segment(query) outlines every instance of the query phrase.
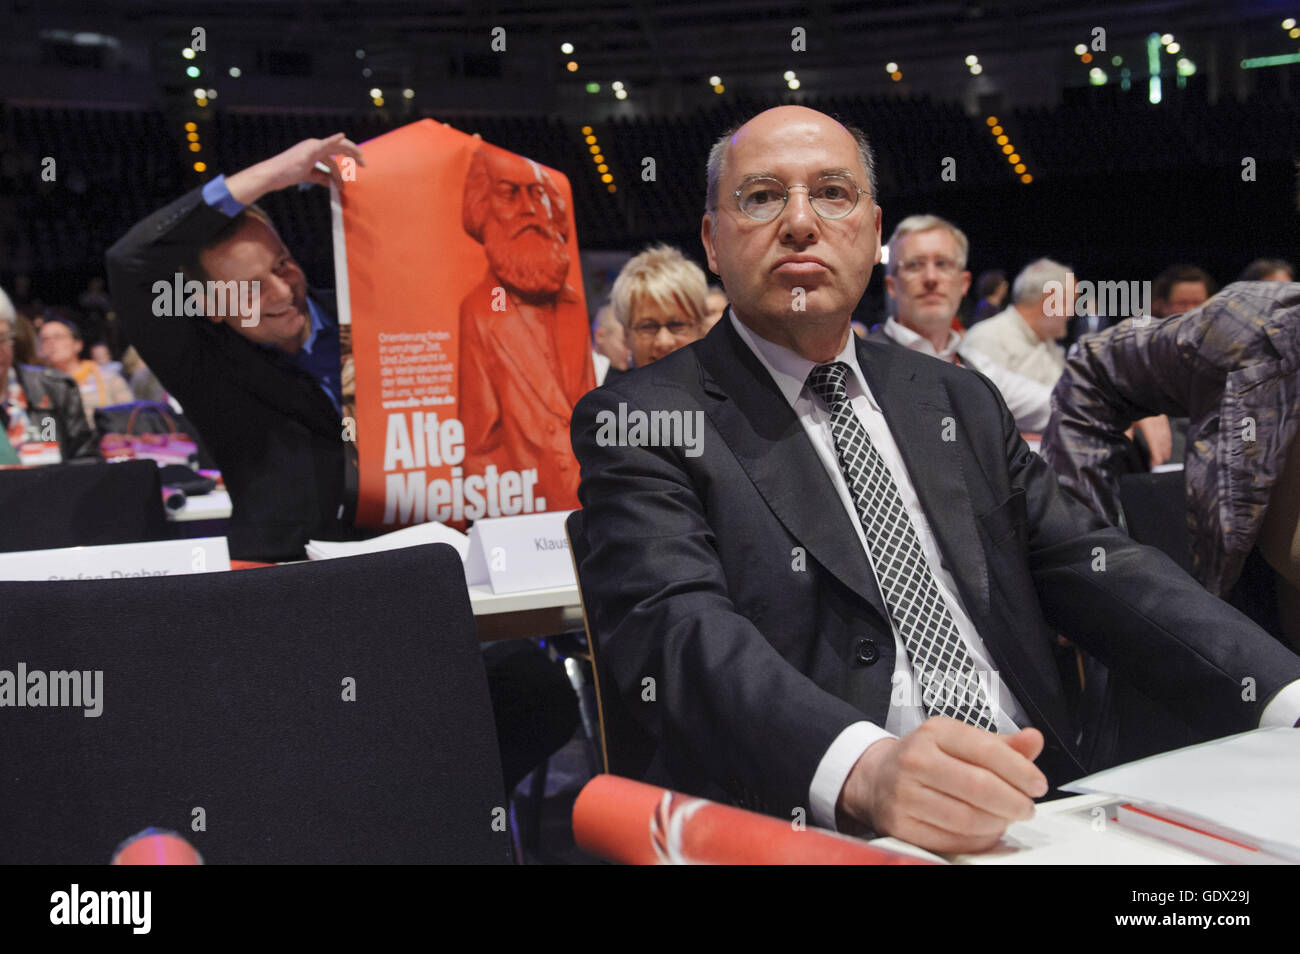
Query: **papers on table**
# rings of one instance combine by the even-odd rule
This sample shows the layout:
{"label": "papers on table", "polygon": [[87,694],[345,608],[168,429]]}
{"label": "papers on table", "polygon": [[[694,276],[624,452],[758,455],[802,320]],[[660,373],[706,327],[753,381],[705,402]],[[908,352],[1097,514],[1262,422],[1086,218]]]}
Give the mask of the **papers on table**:
{"label": "papers on table", "polygon": [[1207,850],[1215,838],[1225,838],[1300,863],[1300,812],[1295,811],[1300,797],[1300,729],[1269,727],[1158,755],[1092,775],[1062,787],[1078,793],[1105,793],[1121,798],[1145,811],[1205,832]]}
{"label": "papers on table", "polygon": [[359,555],[435,543],[446,543],[455,546],[463,562],[469,553],[469,537],[439,522],[429,522],[412,526],[364,541],[349,542],[309,541],[305,549],[309,559],[316,560]]}

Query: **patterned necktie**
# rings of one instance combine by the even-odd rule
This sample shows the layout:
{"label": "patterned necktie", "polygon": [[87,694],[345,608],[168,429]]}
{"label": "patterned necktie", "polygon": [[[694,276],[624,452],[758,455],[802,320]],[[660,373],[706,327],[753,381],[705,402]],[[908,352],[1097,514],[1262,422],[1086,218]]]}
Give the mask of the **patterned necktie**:
{"label": "patterned necktie", "polygon": [[893,478],[850,404],[845,383],[850,366],[841,362],[814,367],[807,380],[808,389],[821,398],[831,413],[831,427],[840,464],[859,515],[887,607],[907,650],[922,694],[922,705],[930,715],[948,716],[992,732],[997,729],[983,688],[978,683],[971,656],[940,593]]}

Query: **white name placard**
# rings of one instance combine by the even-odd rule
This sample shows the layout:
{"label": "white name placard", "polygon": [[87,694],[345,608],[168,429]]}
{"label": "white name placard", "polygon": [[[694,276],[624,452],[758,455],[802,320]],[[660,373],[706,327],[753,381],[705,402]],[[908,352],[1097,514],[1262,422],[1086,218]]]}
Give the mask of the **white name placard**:
{"label": "white name placard", "polygon": [[572,510],[515,516],[479,519],[469,530],[470,547],[465,565],[468,585],[489,585],[495,595],[522,591],[576,585],[565,529],[565,520]]}
{"label": "white name placard", "polygon": [[230,561],[226,538],[217,537],[130,544],[68,548],[0,554],[0,580],[21,581],[110,579],[171,576],[230,570]]}

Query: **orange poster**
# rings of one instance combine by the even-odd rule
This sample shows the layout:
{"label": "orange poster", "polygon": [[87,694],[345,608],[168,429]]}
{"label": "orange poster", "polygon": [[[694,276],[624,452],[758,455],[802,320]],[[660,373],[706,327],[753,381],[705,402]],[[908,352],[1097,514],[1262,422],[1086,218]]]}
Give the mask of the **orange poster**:
{"label": "orange poster", "polygon": [[481,518],[577,508],[578,467],[569,442],[569,420],[576,401],[595,384],[569,182],[561,173],[431,120],[422,120],[362,144],[365,166],[346,164],[344,188],[334,198],[334,243],[343,355],[344,424],[353,419],[359,469],[357,525],[371,527],[404,525],[434,520],[459,525]]}

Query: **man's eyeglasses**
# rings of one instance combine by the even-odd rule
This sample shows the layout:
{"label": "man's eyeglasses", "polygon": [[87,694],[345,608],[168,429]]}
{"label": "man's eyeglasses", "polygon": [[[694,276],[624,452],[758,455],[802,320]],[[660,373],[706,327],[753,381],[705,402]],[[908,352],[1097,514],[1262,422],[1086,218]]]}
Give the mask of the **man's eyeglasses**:
{"label": "man's eyeglasses", "polygon": [[661,329],[667,328],[670,334],[676,337],[683,337],[695,329],[695,323],[680,321],[674,321],[663,324],[656,322],[647,321],[639,322],[631,328],[638,337],[648,340],[652,340],[658,336]]}
{"label": "man's eyeglasses", "polygon": [[917,259],[900,262],[897,270],[909,278],[919,276],[924,273],[926,269],[932,265],[943,277],[950,277],[961,270],[960,264],[954,260],[943,258],[938,258],[933,260]]}
{"label": "man's eyeglasses", "polygon": [[788,186],[774,178],[758,177],[747,180],[734,193],[740,209],[747,217],[760,222],[772,221],[780,215],[788,202],[790,189],[800,188],[807,191],[810,204],[816,213],[824,219],[842,219],[855,209],[861,195],[867,194],[865,190],[860,189],[852,179],[845,176],[829,175],[820,177],[810,185],[797,184]]}

